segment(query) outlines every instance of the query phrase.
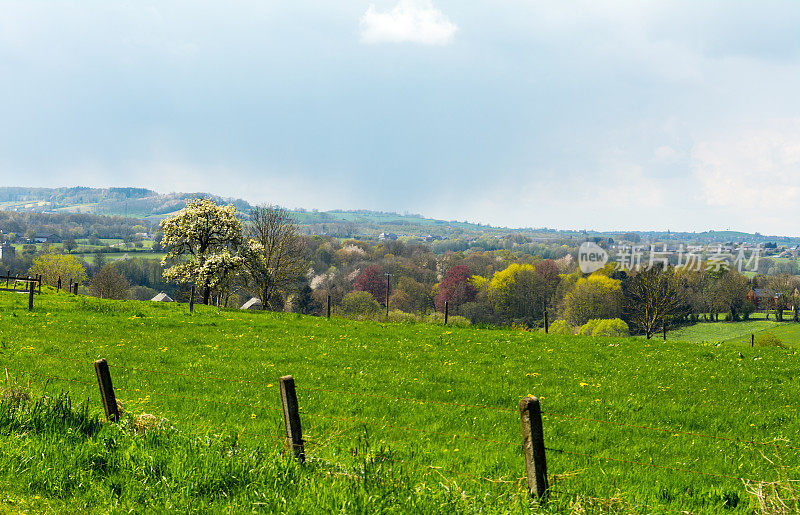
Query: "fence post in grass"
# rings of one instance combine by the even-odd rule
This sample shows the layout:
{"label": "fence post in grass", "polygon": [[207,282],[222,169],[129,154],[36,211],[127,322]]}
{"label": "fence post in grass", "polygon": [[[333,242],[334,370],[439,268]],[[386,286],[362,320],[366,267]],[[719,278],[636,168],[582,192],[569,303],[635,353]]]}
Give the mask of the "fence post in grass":
{"label": "fence post in grass", "polygon": [[30,277],[28,283],[29,291],[28,306],[28,310],[31,311],[33,310],[33,302],[35,283]]}
{"label": "fence post in grass", "polygon": [[538,398],[534,397],[524,397],[519,404],[521,419],[527,481],[530,495],[542,500],[546,500],[548,485],[546,461],[540,405]]}
{"label": "fence post in grass", "polygon": [[444,325],[447,325],[448,321],[449,309],[449,304],[447,300],[445,303],[444,321]]}
{"label": "fence post in grass", "polygon": [[667,330],[666,323],[664,323],[662,327],[663,333],[663,341],[666,341],[667,339]]}
{"label": "fence post in grass", "polygon": [[190,297],[189,308],[191,314],[193,311],[194,301],[195,289],[195,285],[193,284],[191,288]]}
{"label": "fence post in grass", "polygon": [[119,420],[119,415],[115,396],[108,366],[106,359],[100,359],[95,361],[94,365],[99,386],[102,400],[107,421],[116,422]]}
{"label": "fence post in grass", "polygon": [[280,389],[286,433],[286,444],[292,448],[295,458],[302,463],[305,461],[304,447],[299,412],[299,405],[297,399],[294,380],[292,375],[280,377]]}
{"label": "fence post in grass", "polygon": [[327,296],[327,318],[330,319],[331,315],[331,296],[329,293]]}
{"label": "fence post in grass", "polygon": [[57,293],[60,292],[61,287],[62,283],[61,275],[60,277],[59,275],[57,282]]}
{"label": "fence post in grass", "polygon": [[750,347],[753,348],[754,346],[754,340],[755,338],[754,333],[751,333],[750,343]]}
{"label": "fence post in grass", "polygon": [[545,310],[544,315],[544,329],[546,334],[550,333],[549,332],[549,321],[548,314],[547,310]]}
{"label": "fence post in grass", "polygon": [[76,281],[74,285],[74,294],[77,295],[78,295],[78,291],[79,283]]}

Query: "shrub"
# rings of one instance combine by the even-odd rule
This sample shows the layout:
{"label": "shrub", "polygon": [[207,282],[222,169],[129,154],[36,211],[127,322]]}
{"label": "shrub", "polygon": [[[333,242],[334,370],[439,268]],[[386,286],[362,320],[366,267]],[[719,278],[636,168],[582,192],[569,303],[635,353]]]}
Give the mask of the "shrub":
{"label": "shrub", "polygon": [[389,322],[410,323],[414,323],[419,321],[418,317],[412,313],[408,313],[398,309],[389,311]]}
{"label": "shrub", "polygon": [[549,333],[559,335],[570,335],[574,334],[571,326],[564,320],[555,320],[549,327]]}
{"label": "shrub", "polygon": [[352,291],[344,296],[338,311],[345,317],[370,318],[376,315],[380,312],[380,305],[374,298],[372,294],[366,291]]}
{"label": "shrub", "polygon": [[[448,316],[448,325],[460,327],[465,327],[471,325],[469,320],[461,316]],[[429,315],[426,320],[428,323],[435,324],[444,324],[444,314],[442,313],[436,312]]]}
{"label": "shrub", "polygon": [[593,336],[596,326],[603,320],[599,319],[591,319],[577,329],[577,334],[585,336]]}
{"label": "shrub", "polygon": [[759,335],[755,342],[755,346],[762,347],[766,347],[773,346],[778,347],[785,348],[786,346],[780,338],[771,333],[764,333],[766,334]]}
{"label": "shrub", "polygon": [[599,320],[592,333],[593,336],[605,336],[612,337],[629,336],[629,327],[624,321],[618,318],[613,319]]}

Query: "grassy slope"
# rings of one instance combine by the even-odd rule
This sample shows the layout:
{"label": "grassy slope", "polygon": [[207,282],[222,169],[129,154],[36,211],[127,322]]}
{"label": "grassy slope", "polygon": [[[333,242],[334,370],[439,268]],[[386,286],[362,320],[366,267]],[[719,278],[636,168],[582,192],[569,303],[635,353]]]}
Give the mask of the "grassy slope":
{"label": "grassy slope", "polygon": [[[51,378],[46,388],[52,394],[67,388],[74,399],[89,399],[92,413],[100,410],[90,362],[100,356],[121,367],[111,368],[118,395],[130,413],[150,412],[166,418],[188,435],[235,433],[245,449],[278,449],[280,430],[278,376],[292,373],[297,381],[310,460],[358,476],[365,460],[385,455],[396,461],[381,461],[381,474],[404,475],[419,511],[492,509],[517,511],[526,505],[519,479],[523,474],[516,403],[527,393],[542,398],[547,447],[568,451],[746,478],[771,480],[799,475],[800,457],[795,450],[608,425],[554,416],[561,414],[752,440],[800,444],[800,426],[794,402],[800,370],[794,351],[768,347],[752,350],[742,343],[718,347],[688,343],[541,335],[514,331],[417,325],[386,325],[281,314],[222,311],[201,306],[191,317],[185,305],[106,301],[63,294],[38,296],[36,313],[26,313],[24,296],[0,292],[0,366],[6,366],[13,381],[41,386],[47,374],[89,383],[81,384]],[[617,497],[626,502],[622,510],[686,509],[716,511],[726,499],[738,500],[738,510],[752,507],[741,481],[602,460],[550,451],[548,465],[555,491],[551,507],[555,512],[577,501]],[[337,503],[386,495],[385,485],[352,492],[321,471],[311,468],[298,491],[284,492],[284,498],[329,509]],[[0,456],[0,481],[27,499],[35,494],[69,504],[75,496],[48,489],[30,490],[18,464],[33,457],[22,454]],[[227,502],[238,509],[251,509],[253,496],[232,492]],[[168,496],[163,485],[153,490],[175,506],[191,506],[192,498]],[[490,406],[496,409],[421,403],[409,399]],[[258,482],[244,489],[252,493],[269,487]],[[781,457],[786,471],[763,459]],[[137,507],[137,496],[122,498],[123,505]],[[306,495],[305,488],[326,493],[324,499]],[[456,438],[437,433],[457,434],[495,441]],[[377,398],[336,392],[369,393]],[[98,503],[103,496],[85,493]],[[102,481],[89,489],[108,488]]]}

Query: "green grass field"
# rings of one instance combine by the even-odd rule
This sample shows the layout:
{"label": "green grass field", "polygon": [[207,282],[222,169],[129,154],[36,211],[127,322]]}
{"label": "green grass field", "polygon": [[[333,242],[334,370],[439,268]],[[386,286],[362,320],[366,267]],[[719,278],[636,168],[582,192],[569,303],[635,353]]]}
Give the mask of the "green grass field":
{"label": "green grass field", "polygon": [[[766,347],[752,349],[742,341],[722,344],[545,335],[527,332],[414,324],[389,324],[199,307],[191,316],[186,305],[97,299],[47,291],[29,314],[25,295],[0,292],[0,366],[6,370],[6,387],[30,389],[34,399],[43,393],[51,400],[12,409],[6,401],[0,423],[0,511],[155,510],[324,512],[527,512],[534,506],[525,494],[518,400],[529,394],[541,397],[552,494],[544,511],[693,512],[753,512],[758,505],[741,480],[783,481],[800,476],[800,427],[796,400],[800,366],[793,348]],[[301,468],[282,454],[278,377],[292,373],[297,383],[308,462]],[[127,420],[118,427],[94,422],[102,411],[91,362],[106,357]],[[133,418],[146,412],[167,420],[165,429],[143,432]],[[59,393],[68,392],[73,407],[67,409]]]}

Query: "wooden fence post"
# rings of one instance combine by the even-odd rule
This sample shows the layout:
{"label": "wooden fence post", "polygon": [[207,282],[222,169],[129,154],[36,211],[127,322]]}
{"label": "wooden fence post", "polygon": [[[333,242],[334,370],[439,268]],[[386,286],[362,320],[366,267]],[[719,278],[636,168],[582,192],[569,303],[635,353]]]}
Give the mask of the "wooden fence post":
{"label": "wooden fence post", "polygon": [[331,315],[331,297],[329,293],[327,296],[327,318],[330,319]]}
{"label": "wooden fence post", "polygon": [[754,333],[751,333],[750,346],[752,349],[754,346],[754,341],[755,337]]}
{"label": "wooden fence post", "polygon": [[540,405],[538,398],[534,397],[524,397],[519,404],[521,419],[527,481],[530,495],[542,500],[546,499],[548,485],[546,461]]}
{"label": "wooden fence post", "polygon": [[78,291],[79,283],[76,281],[74,284],[74,294],[77,295],[78,295]]}
{"label": "wooden fence post", "polygon": [[449,309],[449,304],[447,300],[445,303],[444,323],[444,325],[447,325],[448,321]]}
{"label": "wooden fence post", "polygon": [[61,291],[60,290],[62,285],[62,281],[61,276],[58,277],[57,286],[57,293]]}
{"label": "wooden fence post", "polygon": [[32,279],[29,278],[28,285],[29,289],[28,310],[31,311],[33,310],[33,302],[35,283]]}
{"label": "wooden fence post", "polygon": [[191,314],[193,312],[194,302],[195,289],[195,285],[193,283],[191,290],[190,295],[190,299],[189,308]]}
{"label": "wooden fence post", "polygon": [[667,329],[666,324],[665,322],[662,326],[663,334],[663,341],[666,341],[667,339]]}
{"label": "wooden fence post", "polygon": [[94,365],[99,386],[102,400],[107,420],[111,422],[118,422],[119,416],[117,405],[107,361],[103,359],[95,361]]}
{"label": "wooden fence post", "polygon": [[302,463],[305,461],[304,447],[299,412],[299,405],[297,399],[294,380],[292,375],[280,377],[280,391],[283,409],[284,421],[286,432],[286,444],[292,448],[295,458]]}

